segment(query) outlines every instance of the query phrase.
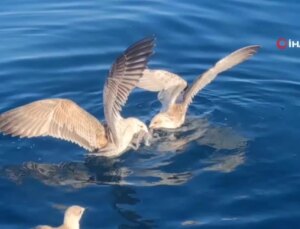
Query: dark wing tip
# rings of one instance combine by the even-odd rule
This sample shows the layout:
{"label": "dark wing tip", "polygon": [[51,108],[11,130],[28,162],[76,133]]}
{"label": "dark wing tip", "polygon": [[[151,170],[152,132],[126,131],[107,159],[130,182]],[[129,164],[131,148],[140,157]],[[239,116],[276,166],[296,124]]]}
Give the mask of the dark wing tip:
{"label": "dark wing tip", "polygon": [[250,45],[245,48],[250,48],[255,50],[259,50],[261,47],[261,45]]}
{"label": "dark wing tip", "polygon": [[232,61],[230,68],[248,59],[252,56],[258,52],[261,47],[260,45],[249,45],[251,46],[246,46],[235,51],[226,57],[221,60],[221,63],[223,59],[223,63],[225,58],[228,63],[229,60]]}
{"label": "dark wing tip", "polygon": [[153,54],[154,52],[154,48],[156,43],[156,39],[154,35],[143,38],[130,46],[125,50],[123,54],[127,56],[132,55],[134,55],[134,53],[141,53],[147,56],[149,56]]}
{"label": "dark wing tip", "polygon": [[251,46],[247,46],[241,49],[246,50],[247,50],[247,52],[251,55],[252,55],[258,52],[261,47],[260,45],[249,45]]}
{"label": "dark wing tip", "polygon": [[140,46],[149,45],[153,45],[153,46],[155,45],[156,37],[153,35],[145,37],[143,39],[139,40],[128,47],[125,51],[125,52],[129,51],[129,50]]}

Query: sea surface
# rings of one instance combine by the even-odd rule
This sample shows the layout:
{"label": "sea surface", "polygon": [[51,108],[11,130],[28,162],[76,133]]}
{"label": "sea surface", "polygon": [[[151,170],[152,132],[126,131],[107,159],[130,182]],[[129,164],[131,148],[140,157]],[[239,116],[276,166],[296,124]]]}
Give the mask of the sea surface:
{"label": "sea surface", "polygon": [[[300,4],[297,0],[282,1],[258,0],[197,1],[119,0],[68,0],[64,1],[56,0],[1,0],[0,7],[0,113],[36,100],[47,98],[66,98],[74,101],[101,120],[103,120],[103,88],[109,69],[115,58],[134,42],[146,36],[155,35],[157,40],[156,51],[149,63],[149,68],[169,70],[180,75],[190,83],[199,75],[221,58],[233,51],[244,46],[255,44],[262,45],[261,50],[250,60],[222,74],[196,96],[194,102],[190,107],[185,125],[176,131],[161,132],[161,140],[154,145],[130,151],[115,159],[87,156],[85,150],[70,143],[50,138],[22,139],[0,135],[0,229],[28,229],[41,224],[57,226],[62,222],[64,209],[68,206],[76,204],[87,208],[81,222],[82,229],[141,228],[266,229],[300,229],[300,59],[300,49],[294,48],[279,50],[276,45],[277,38],[300,40],[300,28],[299,24]],[[131,95],[122,113],[124,117],[135,116],[148,123],[161,107],[154,93],[136,90]]]}

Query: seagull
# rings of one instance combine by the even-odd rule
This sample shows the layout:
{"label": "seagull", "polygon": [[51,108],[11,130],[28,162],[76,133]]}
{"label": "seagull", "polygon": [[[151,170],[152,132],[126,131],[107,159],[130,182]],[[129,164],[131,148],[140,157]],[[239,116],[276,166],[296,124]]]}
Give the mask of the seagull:
{"label": "seagull", "polygon": [[137,42],[131,46],[120,56],[116,60],[111,68],[104,87],[103,97],[104,103],[104,114],[106,121],[106,126],[102,125],[95,117],[86,111],[71,100],[58,98],[40,100],[15,108],[0,115],[0,132],[14,136],[32,138],[30,137],[48,136],[72,142],[95,154],[108,157],[115,157],[120,155],[130,148],[137,149],[138,146],[132,142],[133,137],[141,133],[148,133],[148,128],[143,122],[135,118],[123,118],[120,113],[127,100],[130,93],[136,86],[142,76],[147,64],[149,58],[152,54],[155,43],[155,37],[147,37]]}
{"label": "seagull", "polygon": [[70,207],[65,211],[64,217],[64,221],[62,225],[58,227],[54,227],[43,225],[41,225],[34,228],[37,229],[80,229],[80,220],[85,210],[85,208],[75,205]]}
{"label": "seagull", "polygon": [[253,45],[239,49],[220,60],[212,67],[197,78],[192,85],[188,86],[186,81],[176,74],[163,70],[157,70],[145,69],[143,75],[138,84],[137,87],[154,92],[158,92],[158,98],[162,105],[160,112],[154,116],[150,123],[149,128],[152,129],[174,129],[180,127],[184,123],[188,107],[192,102],[194,97],[198,92],[215,79],[217,75],[243,62],[255,54],[261,46]]}

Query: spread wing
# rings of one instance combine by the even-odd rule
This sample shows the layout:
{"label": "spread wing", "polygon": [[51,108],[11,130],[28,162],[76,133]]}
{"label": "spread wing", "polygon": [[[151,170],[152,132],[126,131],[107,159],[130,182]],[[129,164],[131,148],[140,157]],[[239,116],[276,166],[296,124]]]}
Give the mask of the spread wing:
{"label": "spread wing", "polygon": [[243,62],[248,59],[256,53],[260,47],[261,46],[255,45],[251,46],[249,46],[239,49],[236,51],[225,57],[219,61],[211,68],[197,78],[194,82],[186,91],[184,95],[184,104],[187,106],[191,103],[193,99],[196,94],[213,80],[215,79],[218,74],[231,68]]}
{"label": "spread wing", "polygon": [[166,110],[170,107],[170,106],[174,104],[178,98],[178,97],[182,91],[186,88],[187,84],[185,80],[184,80],[179,76],[170,72],[163,70],[151,70],[147,69],[145,70],[144,71],[143,76],[140,80],[137,86],[137,87],[150,91],[159,92],[158,97],[162,105],[161,113],[162,112]]}
{"label": "spread wing", "polygon": [[0,131],[6,134],[9,134],[14,136],[27,137],[49,136],[69,141],[75,143],[84,148],[90,151],[103,147],[107,142],[104,128],[98,120],[75,103],[70,100],[64,99],[47,99],[45,100],[41,100],[13,109],[0,115]]}
{"label": "spread wing", "polygon": [[143,72],[147,65],[148,60],[150,56],[153,52],[155,41],[154,37],[150,37],[142,40],[134,44],[127,49],[114,63],[111,69],[104,88],[104,112],[107,123],[113,140],[115,144],[118,144],[117,131],[118,125],[118,121],[122,119],[121,114],[122,107],[126,102],[130,93],[136,86],[138,82],[142,76]]}

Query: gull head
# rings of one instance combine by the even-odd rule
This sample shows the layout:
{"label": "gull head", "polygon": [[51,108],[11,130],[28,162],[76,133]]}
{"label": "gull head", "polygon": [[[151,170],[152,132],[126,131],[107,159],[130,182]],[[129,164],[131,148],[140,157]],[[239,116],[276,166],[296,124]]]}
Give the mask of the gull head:
{"label": "gull head", "polygon": [[135,118],[130,118],[131,122],[132,127],[133,125],[134,130],[134,134],[137,135],[137,142],[139,142],[143,141],[145,145],[149,146],[150,144],[151,135],[147,126],[141,121]]}
{"label": "gull head", "polygon": [[75,205],[70,207],[65,211],[64,220],[64,225],[68,226],[68,228],[78,228],[80,220],[85,210],[86,209],[80,206]]}
{"label": "gull head", "polygon": [[147,127],[143,122],[138,119],[135,118],[131,118],[131,124],[134,129],[134,134],[138,133],[143,132],[148,134],[149,132],[149,131]]}
{"label": "gull head", "polygon": [[151,121],[149,127],[151,129],[162,129],[160,128],[171,129],[176,128],[177,126],[171,118],[165,113],[160,113],[156,115],[155,115],[153,119]]}

